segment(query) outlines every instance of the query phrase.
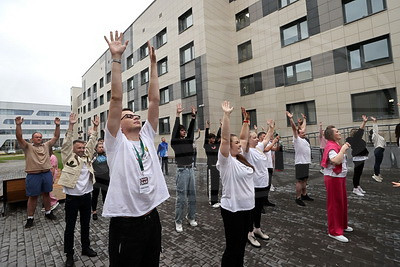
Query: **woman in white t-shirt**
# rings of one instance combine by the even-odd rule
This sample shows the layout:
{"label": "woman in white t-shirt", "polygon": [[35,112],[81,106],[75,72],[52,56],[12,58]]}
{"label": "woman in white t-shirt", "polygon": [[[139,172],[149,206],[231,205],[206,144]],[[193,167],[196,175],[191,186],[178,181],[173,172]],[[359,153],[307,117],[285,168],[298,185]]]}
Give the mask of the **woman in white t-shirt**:
{"label": "woman in white t-shirt", "polygon": [[264,150],[273,134],[275,124],[273,120],[268,122],[269,126],[268,131],[263,140],[260,142],[255,132],[250,132],[244,155],[249,162],[249,163],[253,165],[255,170],[252,176],[253,176],[255,196],[255,206],[252,212],[252,222],[249,227],[248,240],[251,245],[258,248],[262,246],[261,245],[256,238],[256,236],[264,240],[269,240],[269,236],[263,233],[260,227],[262,209],[267,197],[267,190],[269,182],[268,163],[268,159],[264,153]]}
{"label": "woman in white t-shirt", "polygon": [[248,124],[248,117],[246,116],[241,130],[240,139],[235,135],[230,134],[230,115],[233,109],[228,101],[222,102],[222,109],[224,113],[222,123],[221,142],[218,154],[218,161],[216,166],[220,173],[222,186],[221,209],[225,232],[226,246],[224,253],[222,257],[221,266],[243,266],[244,253],[247,240],[248,230],[251,218],[251,211],[254,207],[254,185],[252,175],[254,171],[254,167],[246,160],[242,154],[242,146],[247,145],[248,133],[249,129]]}
{"label": "woman in white t-shirt", "polygon": [[332,125],[326,128],[324,135],[327,141],[322,158],[321,165],[324,169],[324,180],[326,188],[328,231],[329,236],[341,242],[348,242],[348,239],[343,234],[343,232],[350,232],[354,230],[348,226],[347,200],[346,183],[347,167],[346,152],[351,145],[347,143],[340,147],[339,141],[341,140],[341,133]]}

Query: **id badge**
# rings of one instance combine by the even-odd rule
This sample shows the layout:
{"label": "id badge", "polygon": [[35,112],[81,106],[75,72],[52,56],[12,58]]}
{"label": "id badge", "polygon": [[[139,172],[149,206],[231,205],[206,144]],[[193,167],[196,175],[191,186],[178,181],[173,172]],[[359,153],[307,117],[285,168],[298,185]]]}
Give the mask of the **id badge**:
{"label": "id badge", "polygon": [[149,178],[147,177],[142,177],[140,178],[139,179],[139,192],[142,194],[146,194],[150,192],[149,182]]}

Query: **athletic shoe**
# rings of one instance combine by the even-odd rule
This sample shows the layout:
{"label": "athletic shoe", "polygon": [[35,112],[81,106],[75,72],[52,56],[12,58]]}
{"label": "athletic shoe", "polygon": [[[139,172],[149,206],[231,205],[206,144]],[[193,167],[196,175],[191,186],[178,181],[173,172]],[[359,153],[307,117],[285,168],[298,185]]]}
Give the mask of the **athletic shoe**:
{"label": "athletic shoe", "polygon": [[253,247],[260,248],[261,246],[261,244],[260,244],[252,233],[249,233],[248,236],[248,241]]}
{"label": "athletic shoe", "polygon": [[275,187],[271,184],[270,191],[274,192],[275,191]]}
{"label": "athletic shoe", "polygon": [[45,217],[50,220],[55,220],[58,218],[53,214],[52,210],[49,214],[45,214]]}
{"label": "athletic shoe", "polygon": [[93,257],[97,256],[97,254],[92,248],[88,247],[88,248],[82,250],[82,255],[85,255],[89,257]]}
{"label": "athletic shoe", "polygon": [[59,203],[60,202],[56,202],[56,204],[52,205],[50,210],[52,211],[53,210],[58,207]]}
{"label": "athletic shoe", "polygon": [[343,235],[335,236],[328,234],[328,236],[337,240],[338,241],[346,243],[348,242],[348,239],[344,236]]}
{"label": "athletic shoe", "polygon": [[304,195],[301,195],[301,200],[312,201],[314,201],[314,199],[308,196],[308,194]]}
{"label": "athletic shoe", "polygon": [[255,236],[260,238],[264,240],[268,240],[270,239],[268,235],[263,233],[261,229],[259,228],[255,228],[253,231],[253,232]]}
{"label": "athletic shoe", "polygon": [[191,226],[194,227],[198,226],[198,223],[194,220],[190,219],[186,217],[186,218]]}
{"label": "athletic shoe", "polygon": [[175,222],[176,230],[178,233],[183,232],[183,228],[182,224],[176,223]]}
{"label": "athletic shoe", "polygon": [[34,219],[32,218],[28,218],[26,223],[25,226],[26,229],[33,227],[34,223]]}
{"label": "athletic shoe", "polygon": [[343,230],[346,232],[353,232],[353,228],[349,226],[345,229]]}
{"label": "athletic shoe", "polygon": [[358,188],[354,188],[353,191],[353,193],[359,196],[364,196],[364,195],[361,191],[360,192]]}
{"label": "athletic shoe", "polygon": [[373,176],[372,174],[372,178],[377,182],[382,182],[382,181],[379,176],[378,174],[378,176],[374,174]]}
{"label": "athletic shoe", "polygon": [[212,205],[212,208],[219,208],[220,207],[220,203],[216,203]]}
{"label": "athletic shoe", "polygon": [[322,169],[321,168],[319,172],[322,174],[324,174],[324,170]]}
{"label": "athletic shoe", "polygon": [[261,214],[266,214],[266,209],[265,211],[264,205],[261,210]]}
{"label": "athletic shoe", "polygon": [[366,194],[366,190],[365,192],[359,185],[358,187],[359,191],[364,194]]}
{"label": "athletic shoe", "polygon": [[380,174],[378,175],[381,181],[383,181],[383,176]]}
{"label": "athletic shoe", "polygon": [[97,213],[93,213],[92,216],[93,220],[98,220],[98,217]]}
{"label": "athletic shoe", "polygon": [[306,206],[306,205],[300,198],[296,198],[295,201],[298,205],[302,206]]}

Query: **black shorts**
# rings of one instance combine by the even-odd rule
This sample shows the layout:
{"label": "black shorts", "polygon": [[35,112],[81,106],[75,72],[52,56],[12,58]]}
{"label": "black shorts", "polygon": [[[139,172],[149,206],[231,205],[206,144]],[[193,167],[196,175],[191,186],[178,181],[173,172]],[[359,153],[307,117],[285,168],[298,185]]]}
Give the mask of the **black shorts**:
{"label": "black shorts", "polygon": [[299,180],[303,180],[308,178],[309,176],[309,165],[311,164],[296,164],[295,167],[295,171],[296,179]]}

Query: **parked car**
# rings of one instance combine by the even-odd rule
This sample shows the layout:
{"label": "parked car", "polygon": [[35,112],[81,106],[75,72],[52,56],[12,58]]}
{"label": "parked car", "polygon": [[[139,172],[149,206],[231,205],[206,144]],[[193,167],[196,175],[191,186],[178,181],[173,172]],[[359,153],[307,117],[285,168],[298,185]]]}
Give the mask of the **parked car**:
{"label": "parked car", "polygon": [[17,151],[13,149],[9,149],[7,152],[7,154],[15,154],[16,152]]}

